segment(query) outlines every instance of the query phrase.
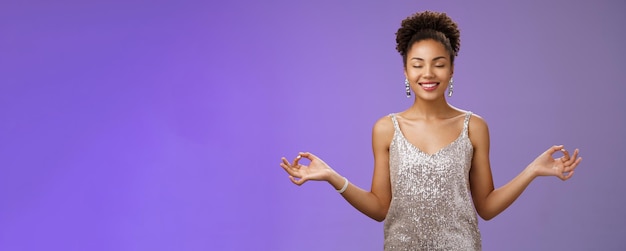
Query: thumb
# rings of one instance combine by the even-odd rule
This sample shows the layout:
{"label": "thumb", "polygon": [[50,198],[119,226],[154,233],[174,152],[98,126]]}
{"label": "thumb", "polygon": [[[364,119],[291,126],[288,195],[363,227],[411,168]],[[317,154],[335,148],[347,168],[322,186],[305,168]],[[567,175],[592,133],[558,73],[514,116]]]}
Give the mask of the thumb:
{"label": "thumb", "polygon": [[551,155],[549,156],[552,156],[555,152],[560,151],[565,147],[562,145],[555,145],[551,147],[544,153]]}

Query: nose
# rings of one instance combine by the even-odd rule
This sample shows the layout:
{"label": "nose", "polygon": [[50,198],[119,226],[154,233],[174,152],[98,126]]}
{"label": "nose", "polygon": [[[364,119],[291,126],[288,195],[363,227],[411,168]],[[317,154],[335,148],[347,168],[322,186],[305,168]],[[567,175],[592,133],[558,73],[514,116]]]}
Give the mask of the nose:
{"label": "nose", "polygon": [[424,67],[423,77],[426,78],[430,78],[434,77],[434,74],[431,66],[428,66]]}

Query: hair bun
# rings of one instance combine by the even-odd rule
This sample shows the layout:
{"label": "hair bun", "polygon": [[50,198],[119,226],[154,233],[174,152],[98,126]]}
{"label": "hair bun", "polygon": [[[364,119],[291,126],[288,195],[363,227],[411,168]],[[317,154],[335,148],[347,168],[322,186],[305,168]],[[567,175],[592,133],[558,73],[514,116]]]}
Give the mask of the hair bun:
{"label": "hair bun", "polygon": [[429,11],[424,11],[413,14],[402,21],[401,26],[396,33],[396,42],[397,44],[396,49],[402,56],[406,56],[410,40],[419,32],[427,30],[432,30],[443,33],[444,36],[448,39],[454,56],[458,55],[458,52],[460,48],[460,32],[456,23],[444,13]]}

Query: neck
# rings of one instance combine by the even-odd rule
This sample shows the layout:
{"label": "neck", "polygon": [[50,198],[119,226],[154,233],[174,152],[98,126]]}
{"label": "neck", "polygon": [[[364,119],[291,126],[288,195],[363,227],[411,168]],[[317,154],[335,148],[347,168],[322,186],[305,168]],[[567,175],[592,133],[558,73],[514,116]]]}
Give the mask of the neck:
{"label": "neck", "polygon": [[416,98],[413,104],[410,108],[406,110],[407,115],[411,117],[427,119],[437,119],[446,118],[452,116],[452,112],[456,109],[446,102],[445,98],[429,101],[424,100]]}

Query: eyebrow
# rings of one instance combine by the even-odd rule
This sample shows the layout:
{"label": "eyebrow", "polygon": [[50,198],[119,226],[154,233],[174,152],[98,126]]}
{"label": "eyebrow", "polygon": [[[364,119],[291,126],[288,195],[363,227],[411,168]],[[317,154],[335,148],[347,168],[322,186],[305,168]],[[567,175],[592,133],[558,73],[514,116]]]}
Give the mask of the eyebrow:
{"label": "eyebrow", "polygon": [[[438,56],[440,57],[435,57],[432,61],[438,60],[441,59],[447,59],[447,58],[443,56]],[[415,60],[424,61],[424,59],[416,57],[412,57],[414,58],[411,58],[411,60]]]}

